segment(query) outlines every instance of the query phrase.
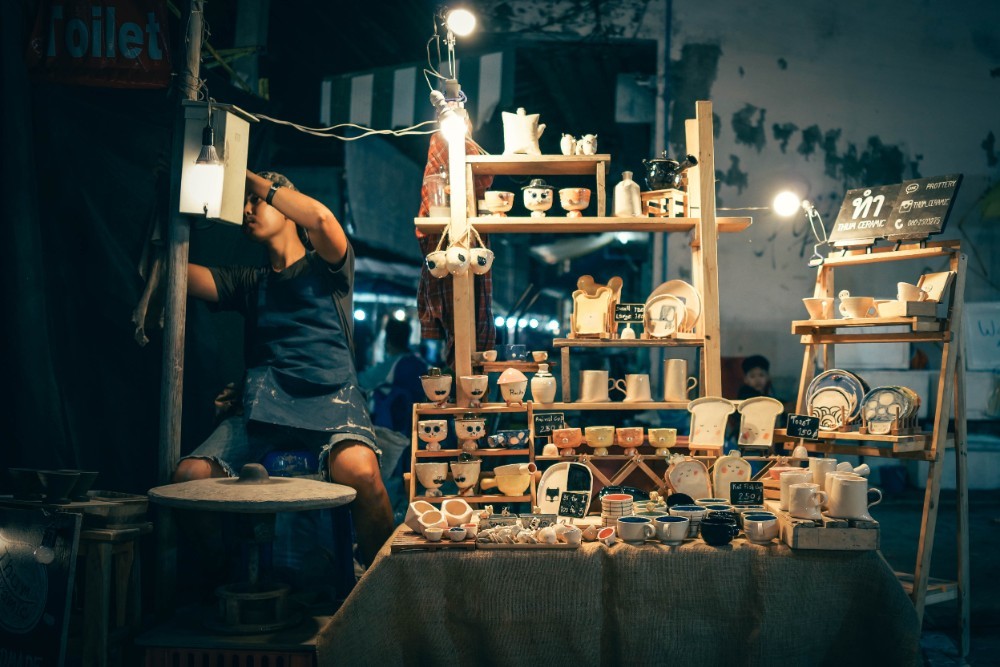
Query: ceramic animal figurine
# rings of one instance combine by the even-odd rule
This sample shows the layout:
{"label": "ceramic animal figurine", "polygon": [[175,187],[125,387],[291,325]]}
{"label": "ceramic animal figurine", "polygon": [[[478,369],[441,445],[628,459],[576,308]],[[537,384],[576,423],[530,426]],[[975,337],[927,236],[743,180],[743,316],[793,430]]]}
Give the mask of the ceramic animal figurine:
{"label": "ceramic animal figurine", "polygon": [[532,179],[528,185],[523,187],[523,199],[524,205],[531,213],[531,217],[545,217],[545,212],[552,207],[554,200],[553,194],[554,188],[546,183],[543,179]]}
{"label": "ceramic animal figurine", "polygon": [[512,209],[514,201],[514,193],[512,192],[490,190],[485,192],[484,196],[486,207],[494,217],[506,217],[506,212]]}
{"label": "ceramic animal figurine", "polygon": [[578,142],[576,142],[575,151],[575,155],[595,155],[597,151],[597,134],[584,134]]}
{"label": "ceramic animal figurine", "polygon": [[448,375],[442,374],[440,368],[430,367],[427,374],[420,376],[422,386],[428,399],[433,402],[438,407],[442,407],[446,404],[449,397],[451,388],[452,376]]}
{"label": "ceramic animal figurine", "polygon": [[502,117],[504,132],[504,155],[514,154],[541,155],[538,144],[538,140],[544,132],[546,126],[538,122],[539,114],[527,114],[524,108],[518,108],[516,113],[503,112]]}
{"label": "ceramic animal figurine", "polygon": [[576,140],[571,134],[563,134],[560,143],[560,149],[563,155],[574,155],[576,147]]}

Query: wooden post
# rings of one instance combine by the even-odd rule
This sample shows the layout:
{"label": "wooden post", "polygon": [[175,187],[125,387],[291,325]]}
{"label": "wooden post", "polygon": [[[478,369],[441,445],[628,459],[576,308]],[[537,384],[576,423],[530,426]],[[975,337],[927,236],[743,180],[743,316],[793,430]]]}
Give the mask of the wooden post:
{"label": "wooden post", "polygon": [[701,177],[698,185],[701,210],[697,219],[696,230],[699,241],[702,278],[702,325],[701,335],[704,339],[704,396],[721,396],[721,353],[717,245],[718,234],[716,218],[714,146],[712,104],[708,101],[697,101],[696,106],[696,116],[698,131],[698,170]]}
{"label": "wooden post", "polygon": [[[462,275],[453,275],[453,305],[454,381],[457,406],[468,407],[470,399],[459,381],[460,376],[472,374],[471,361],[475,338],[475,307],[472,272],[468,271]],[[466,149],[464,141],[449,141],[449,171],[451,219],[448,243],[452,246],[459,246],[468,249],[470,245],[470,231],[468,207],[475,211],[475,192],[467,188],[465,164]],[[471,339],[468,332],[473,332]]]}
{"label": "wooden post", "polygon": [[[188,218],[179,212],[181,166],[185,131],[182,109],[179,105],[174,128],[169,223],[167,233],[168,240],[166,278],[165,316],[158,467],[158,483],[170,483],[172,472],[180,456],[185,328],[186,320],[187,272],[190,226]],[[176,528],[171,511],[162,511],[157,522],[157,565],[156,590],[157,610],[163,614],[174,607],[177,571]],[[178,81],[184,99],[196,100],[199,88],[200,61],[203,27],[203,0],[191,0],[185,40],[187,51]]]}

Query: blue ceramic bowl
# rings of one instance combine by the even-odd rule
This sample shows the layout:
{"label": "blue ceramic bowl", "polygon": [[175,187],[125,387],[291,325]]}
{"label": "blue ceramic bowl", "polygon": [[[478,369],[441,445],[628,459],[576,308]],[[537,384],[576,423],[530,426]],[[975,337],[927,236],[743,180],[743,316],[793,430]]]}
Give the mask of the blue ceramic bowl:
{"label": "blue ceramic bowl", "polygon": [[510,429],[497,431],[496,435],[502,437],[504,441],[504,446],[511,449],[519,449],[528,447],[529,434],[527,429]]}

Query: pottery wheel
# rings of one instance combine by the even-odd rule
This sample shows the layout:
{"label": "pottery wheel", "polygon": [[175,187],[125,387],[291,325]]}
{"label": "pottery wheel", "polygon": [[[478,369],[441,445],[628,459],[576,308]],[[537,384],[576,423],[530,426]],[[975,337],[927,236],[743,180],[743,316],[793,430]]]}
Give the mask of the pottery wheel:
{"label": "pottery wheel", "polygon": [[183,482],[156,487],[149,491],[150,500],[170,507],[244,513],[271,513],[309,510],[336,507],[353,501],[357,492],[349,486],[308,479],[276,477],[269,477],[265,469],[260,464],[248,464],[243,467],[239,478],[215,478]]}

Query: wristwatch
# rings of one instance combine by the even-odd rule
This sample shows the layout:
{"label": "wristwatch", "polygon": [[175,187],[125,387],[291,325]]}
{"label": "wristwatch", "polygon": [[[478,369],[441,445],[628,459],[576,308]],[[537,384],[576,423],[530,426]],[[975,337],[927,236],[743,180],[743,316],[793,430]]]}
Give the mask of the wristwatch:
{"label": "wristwatch", "polygon": [[272,205],[272,202],[276,192],[281,186],[277,184],[272,183],[272,184],[265,198],[265,200],[268,205]]}

